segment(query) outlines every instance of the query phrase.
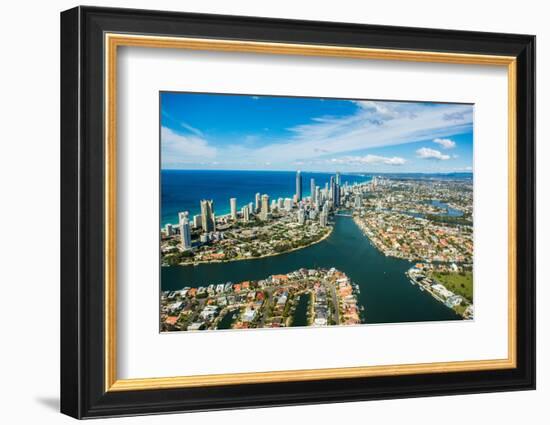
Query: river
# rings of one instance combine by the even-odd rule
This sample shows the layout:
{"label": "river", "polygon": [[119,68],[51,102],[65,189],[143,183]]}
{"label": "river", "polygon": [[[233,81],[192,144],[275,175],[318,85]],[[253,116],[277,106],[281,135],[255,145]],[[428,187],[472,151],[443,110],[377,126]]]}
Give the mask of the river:
{"label": "river", "polygon": [[263,279],[271,275],[287,273],[302,268],[329,268],[334,267],[346,273],[354,283],[359,285],[358,301],[365,309],[364,315],[367,323],[386,323],[428,321],[459,320],[459,316],[425,292],[410,283],[404,272],[414,264],[408,261],[385,256],[373,246],[356,225],[351,217],[336,216],[334,229],[331,235],[322,242],[303,249],[280,255],[251,260],[236,261],[225,263],[202,264],[195,266],[161,267],[162,290],[175,290],[187,286],[195,287],[221,283]]}

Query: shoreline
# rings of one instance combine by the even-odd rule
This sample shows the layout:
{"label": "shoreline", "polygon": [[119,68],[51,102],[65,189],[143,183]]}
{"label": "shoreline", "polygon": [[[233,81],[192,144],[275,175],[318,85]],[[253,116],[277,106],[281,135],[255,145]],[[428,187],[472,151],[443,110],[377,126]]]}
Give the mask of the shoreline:
{"label": "shoreline", "polygon": [[332,233],[334,229],[334,225],[330,227],[330,231],[328,232],[320,239],[303,246],[297,247],[283,252],[279,252],[271,253],[255,257],[238,258],[234,259],[226,260],[201,261],[188,263],[181,263],[175,266],[160,266],[163,267],[185,267],[196,266],[204,264],[220,264],[233,262],[240,261],[253,260],[276,256],[285,254],[303,249],[312,246],[321,242],[328,238]]}
{"label": "shoreline", "polygon": [[[409,280],[413,285],[417,286],[432,296],[436,300],[452,310],[463,320],[472,320],[474,317],[467,317],[466,310],[462,313],[457,312],[454,307],[447,304],[447,300],[444,299],[439,295],[429,286],[421,283],[415,280],[414,276],[411,275],[411,268],[405,274]],[[444,289],[450,290],[444,285],[440,283],[438,283],[446,288]],[[470,306],[474,305],[468,301],[468,305]]]}
{"label": "shoreline", "polygon": [[391,252],[387,252],[383,249],[379,247],[379,246],[367,233],[364,229],[360,222],[359,223],[357,219],[354,215],[353,220],[354,222],[363,234],[376,249],[382,254],[387,257],[389,257],[407,261],[411,263],[418,262],[427,262],[431,263],[434,262],[439,263],[437,262],[450,263],[460,263],[460,261],[445,261],[435,260],[432,258],[427,259],[419,256],[410,256],[406,257],[402,256],[398,256],[391,254]]}

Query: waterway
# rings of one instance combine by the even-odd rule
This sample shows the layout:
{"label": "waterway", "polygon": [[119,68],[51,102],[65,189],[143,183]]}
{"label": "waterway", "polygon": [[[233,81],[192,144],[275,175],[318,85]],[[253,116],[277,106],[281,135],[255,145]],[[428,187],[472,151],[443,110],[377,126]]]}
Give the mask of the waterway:
{"label": "waterway", "polygon": [[311,297],[311,294],[302,294],[299,298],[294,315],[294,319],[292,325],[294,327],[303,326],[307,326],[308,322],[307,317],[308,309]]}
{"label": "waterway", "polygon": [[414,264],[408,261],[385,256],[373,246],[350,217],[335,216],[335,229],[328,238],[321,242],[306,248],[285,254],[257,259],[224,263],[202,264],[195,266],[161,267],[162,290],[175,290],[187,286],[195,287],[221,283],[263,279],[271,275],[286,273],[302,268],[329,268],[334,267],[346,273],[352,281],[359,286],[358,302],[366,308],[364,314],[366,323],[383,323],[456,320],[461,319],[456,313],[436,300],[425,291],[421,291],[410,283],[404,272]]}
{"label": "waterway", "polygon": [[227,312],[218,324],[217,329],[225,330],[226,329],[230,329],[233,322],[235,322],[236,318],[235,314],[238,314],[239,309],[235,309]]}

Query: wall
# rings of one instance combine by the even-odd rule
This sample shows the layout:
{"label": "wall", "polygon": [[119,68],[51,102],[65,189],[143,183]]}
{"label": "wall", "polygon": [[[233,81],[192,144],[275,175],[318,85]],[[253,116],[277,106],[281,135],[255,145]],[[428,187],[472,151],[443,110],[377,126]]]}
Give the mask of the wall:
{"label": "wall", "polygon": [[[6,424],[38,420],[42,423],[68,423],[70,419],[58,414],[59,272],[59,12],[78,4],[70,1],[55,0],[47,2],[11,2],[3,5],[0,29],[2,33],[2,60],[0,84],[1,117],[0,172],[3,199],[0,210],[0,281],[3,292],[0,301],[2,348],[0,358],[1,417]],[[538,139],[539,177],[538,217],[550,215],[548,197],[543,198],[544,185],[548,184],[550,171],[542,161],[550,157],[549,126],[544,118],[550,115],[548,100],[550,65],[550,34],[543,2],[525,0],[521,2],[464,0],[459,3],[432,1],[355,2],[351,0],[327,1],[274,1],[268,2],[237,0],[141,1],[98,1],[96,5],[160,9],[366,23],[536,34],[538,46],[538,108],[539,126]],[[531,392],[491,394],[238,411],[205,413],[176,417],[172,415],[111,420],[110,423],[170,423],[176,420],[186,420],[191,422],[237,424],[259,421],[266,423],[287,423],[310,420],[320,424],[351,420],[385,423],[461,424],[468,421],[510,424],[530,419],[534,423],[541,423],[550,416],[542,404],[550,397],[548,324],[550,317],[542,304],[550,295],[542,262],[550,253],[543,239],[550,236],[548,220],[539,220],[538,338],[538,391]]]}

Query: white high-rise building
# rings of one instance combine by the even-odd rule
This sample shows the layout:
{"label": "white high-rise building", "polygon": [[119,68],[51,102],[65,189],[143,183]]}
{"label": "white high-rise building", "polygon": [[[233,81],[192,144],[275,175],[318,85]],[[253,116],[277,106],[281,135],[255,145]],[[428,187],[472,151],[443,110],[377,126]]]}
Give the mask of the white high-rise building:
{"label": "white high-rise building", "polygon": [[312,204],[316,203],[316,193],[315,189],[316,189],[315,183],[315,179],[311,177],[310,182],[310,196],[311,202]]}
{"label": "white high-rise building", "polygon": [[323,207],[323,211],[320,213],[319,218],[320,225],[323,227],[326,227],[327,225],[328,220],[328,216]]}
{"label": "white high-rise building", "polygon": [[185,217],[181,220],[180,225],[180,235],[181,239],[182,249],[185,250],[191,249],[192,246],[191,241],[190,223],[188,218],[186,217]]}
{"label": "white high-rise building", "polygon": [[269,195],[265,194],[261,196],[261,206],[260,219],[266,221],[269,217]]}
{"label": "white high-rise building", "polygon": [[208,232],[215,231],[215,224],[214,205],[213,200],[201,200],[200,204],[201,208],[201,224],[204,232]]}
{"label": "white high-rise building", "polygon": [[355,208],[359,209],[360,207],[361,209],[361,199],[360,195],[355,195]]}
{"label": "white high-rise building", "polygon": [[201,215],[194,215],[193,218],[193,227],[196,228],[200,228],[202,225]]}
{"label": "white high-rise building", "polygon": [[189,217],[189,213],[188,211],[178,212],[178,223],[182,223],[181,222],[184,218],[188,218]]}
{"label": "white high-rise building", "polygon": [[248,222],[250,220],[249,211],[249,207],[247,206],[243,206],[241,210],[241,214],[244,222]]}
{"label": "white high-rise building", "polygon": [[284,209],[289,212],[292,210],[293,204],[293,200],[290,198],[285,198],[284,203]]}
{"label": "white high-rise building", "polygon": [[235,198],[230,198],[230,207],[231,219],[233,220],[237,220],[237,199]]}
{"label": "white high-rise building", "polygon": [[299,224],[302,225],[305,223],[305,212],[303,209],[299,209],[297,212],[297,219]]}

